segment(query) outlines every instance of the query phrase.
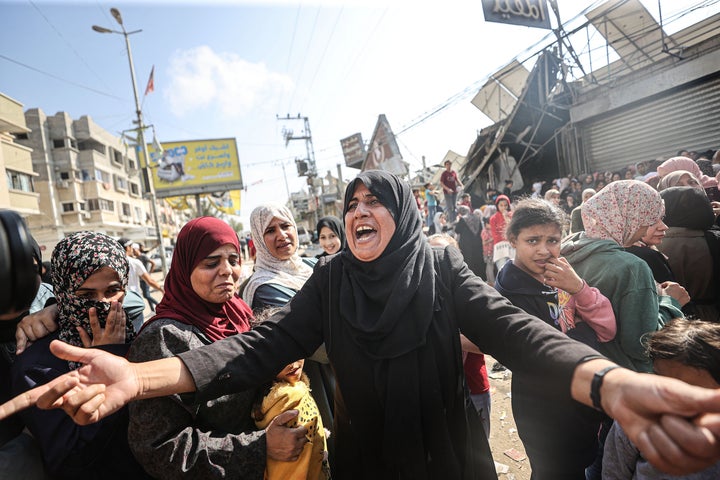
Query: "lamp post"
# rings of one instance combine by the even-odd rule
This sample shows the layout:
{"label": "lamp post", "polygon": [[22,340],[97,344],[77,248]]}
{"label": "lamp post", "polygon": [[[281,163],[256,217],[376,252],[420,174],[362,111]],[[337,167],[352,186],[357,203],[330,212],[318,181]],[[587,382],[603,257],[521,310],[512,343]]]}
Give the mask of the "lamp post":
{"label": "lamp post", "polygon": [[156,205],[157,201],[152,176],[149,165],[149,156],[146,142],[144,136],[144,132],[145,126],[143,122],[142,113],[136,83],[134,65],[128,36],[142,31],[141,29],[129,32],[125,29],[120,11],[114,7],[109,10],[114,18],[121,27],[122,31],[118,31],[95,25],[91,26],[93,30],[99,33],[114,33],[123,35],[125,40],[133,90],[136,109],[138,138],[137,137],[142,149],[145,162],[143,169],[146,188],[150,198],[151,208],[153,219],[156,229],[156,237],[159,247],[159,251],[162,268],[163,276],[167,274],[167,265],[159,219]]}

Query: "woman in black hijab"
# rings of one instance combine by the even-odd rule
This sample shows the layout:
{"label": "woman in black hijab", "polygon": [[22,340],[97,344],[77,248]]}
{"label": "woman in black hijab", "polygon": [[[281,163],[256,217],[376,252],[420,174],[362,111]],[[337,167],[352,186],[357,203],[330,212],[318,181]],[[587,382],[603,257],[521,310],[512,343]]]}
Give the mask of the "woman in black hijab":
{"label": "woman in black hijab", "polygon": [[720,247],[720,229],[713,226],[715,220],[712,207],[709,199],[703,190],[690,187],[672,187],[659,192],[665,203],[665,222],[668,227],[665,238],[658,248],[665,254],[678,282],[685,287],[692,300],[691,312],[706,321],[720,321]]}
{"label": "woman in black hijab", "polygon": [[334,216],[327,216],[321,218],[318,222],[316,228],[316,234],[320,245],[323,249],[323,253],[316,255],[317,259],[323,256],[335,254],[344,249],[346,245],[346,237],[343,224],[341,220]]}
{"label": "woman in black hijab", "polygon": [[[555,400],[571,398],[614,415],[651,464],[675,474],[701,469],[715,462],[720,455],[708,438],[716,438],[709,429],[681,419],[689,412],[720,411],[720,394],[662,377],[638,374],[619,367],[540,320],[520,310],[470,272],[456,248],[430,248],[422,232],[422,223],[408,184],[387,172],[365,171],[348,185],[343,209],[349,248],[339,255],[322,257],[310,278],[289,304],[255,329],[173,357],[149,363],[132,364],[103,353],[54,344],[54,350],[67,358],[80,358],[91,364],[79,372],[83,377],[63,384],[63,379],[0,408],[0,417],[36,399],[43,405],[59,404],[79,422],[96,421],[132,399],[196,391],[195,401],[242,390],[269,379],[293,359],[307,357],[324,341],[337,376],[335,420],[336,460],[332,468],[336,478],[411,479],[488,479],[496,476],[488,445],[470,413],[463,381],[459,331],[480,348],[514,370],[535,376],[543,388],[537,392],[537,400],[551,406]],[[673,413],[673,421],[661,423],[662,413]],[[291,460],[303,446],[301,441],[288,456]],[[74,387],[73,395],[58,401],[59,396]]]}

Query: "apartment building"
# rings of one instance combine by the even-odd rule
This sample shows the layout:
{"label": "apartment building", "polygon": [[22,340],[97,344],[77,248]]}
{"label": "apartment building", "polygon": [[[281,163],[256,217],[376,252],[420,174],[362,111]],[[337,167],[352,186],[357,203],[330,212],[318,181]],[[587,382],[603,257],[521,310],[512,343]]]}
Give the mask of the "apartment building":
{"label": "apartment building", "polygon": [[[87,115],[74,121],[67,112],[60,112],[48,117],[39,107],[26,110],[24,117],[29,132],[18,135],[16,141],[32,150],[32,169],[38,175],[34,180],[35,190],[39,195],[40,211],[27,216],[29,228],[41,246],[45,246],[44,256],[49,257],[56,243],[70,233],[82,230],[92,230],[118,237],[122,236],[134,239],[150,248],[157,245],[156,234],[148,201],[143,198],[142,174],[133,149],[125,146],[119,137],[111,134],[98,125]],[[161,228],[165,236],[174,238],[177,228],[173,209],[159,207],[162,212]]]}
{"label": "apartment building", "polygon": [[18,143],[17,139],[28,134],[29,130],[26,125],[22,104],[0,92],[0,173],[4,174],[7,181],[0,186],[0,207],[14,210],[23,216],[36,215],[40,213],[39,199],[40,195],[35,191],[35,183],[37,175],[33,170],[33,164],[31,154],[31,149]]}

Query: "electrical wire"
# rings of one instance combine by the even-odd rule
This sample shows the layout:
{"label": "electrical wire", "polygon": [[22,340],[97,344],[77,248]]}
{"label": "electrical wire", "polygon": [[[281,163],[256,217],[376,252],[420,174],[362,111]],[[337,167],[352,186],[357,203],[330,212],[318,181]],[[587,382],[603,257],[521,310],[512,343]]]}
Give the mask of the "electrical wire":
{"label": "electrical wire", "polygon": [[79,88],[87,90],[97,94],[122,101],[125,101],[126,99],[81,84],[61,77],[56,75],[31,66],[11,58],[4,55],[0,54],[0,58],[28,69],[34,71]]}

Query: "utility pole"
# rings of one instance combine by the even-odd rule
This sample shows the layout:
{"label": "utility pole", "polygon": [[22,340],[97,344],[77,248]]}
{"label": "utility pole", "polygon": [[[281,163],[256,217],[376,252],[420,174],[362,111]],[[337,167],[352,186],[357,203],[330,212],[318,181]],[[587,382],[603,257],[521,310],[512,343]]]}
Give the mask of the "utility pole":
{"label": "utility pole", "polygon": [[[283,128],[282,132],[285,140],[286,148],[291,140],[305,140],[306,152],[307,156],[305,160],[296,159],[296,163],[298,170],[298,176],[306,176],[309,189],[312,197],[316,202],[318,196],[316,191],[315,180],[317,177],[317,169],[315,159],[314,149],[308,116],[302,116],[298,113],[296,117],[292,117],[288,114],[284,117],[280,117],[276,115],[277,120],[288,121],[297,121],[302,120],[304,123],[304,128],[301,135],[295,137],[293,129]],[[317,224],[318,216],[317,207],[313,211],[314,222]],[[324,216],[324,202],[320,201],[321,214]]]}

